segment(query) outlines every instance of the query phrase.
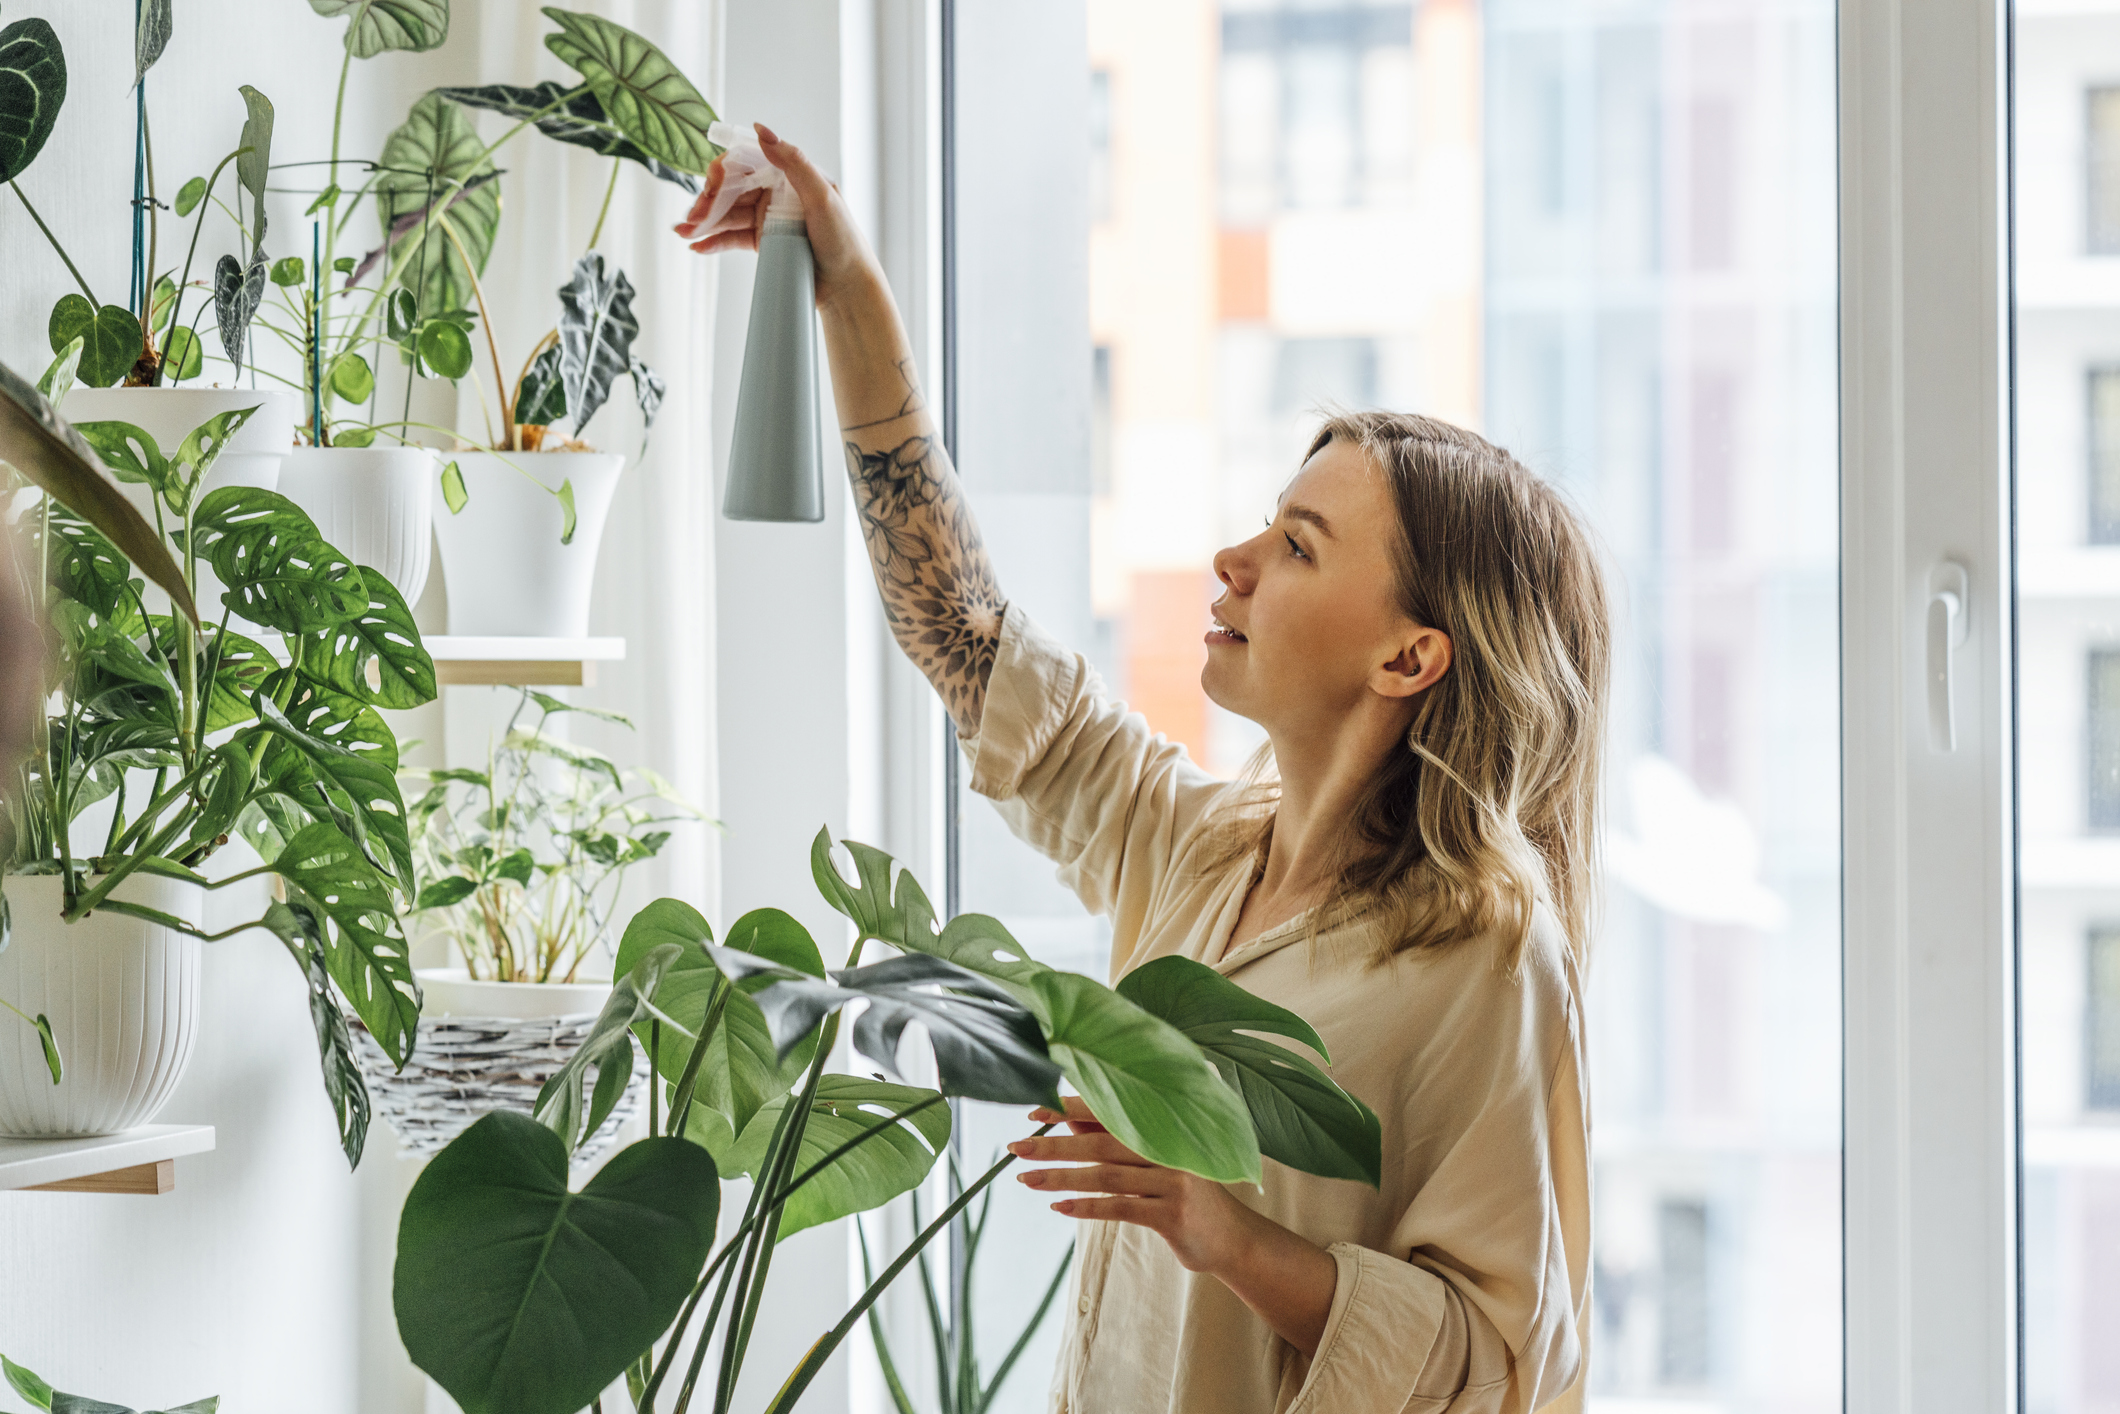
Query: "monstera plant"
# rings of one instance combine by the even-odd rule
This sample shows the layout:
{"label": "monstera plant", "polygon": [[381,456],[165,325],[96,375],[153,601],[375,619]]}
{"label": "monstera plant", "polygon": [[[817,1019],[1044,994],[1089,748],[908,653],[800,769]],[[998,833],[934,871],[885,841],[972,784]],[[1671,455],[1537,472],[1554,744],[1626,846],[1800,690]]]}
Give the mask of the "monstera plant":
{"label": "monstera plant", "polygon": [[[846,968],[826,971],[813,938],[788,914],[768,908],[738,918],[720,944],[691,907],[665,898],[635,916],[620,947],[622,977],[588,1041],[546,1087],[534,1117],[495,1112],[478,1121],[436,1158],[414,1186],[402,1213],[394,1291],[400,1333],[411,1356],[471,1414],[575,1414],[623,1375],[637,1409],[731,1406],[778,1242],[801,1229],[873,1208],[920,1185],[950,1140],[950,1098],[1057,1107],[1064,1080],[1127,1145],[1151,1160],[1225,1182],[1258,1182],[1263,1154],[1303,1171],[1377,1184],[1382,1160],[1379,1120],[1310,1058],[1326,1050],[1309,1024],[1188,958],[1159,958],[1114,988],[1035,962],[996,919],[966,914],[941,927],[920,885],[881,851],[849,842],[856,877],[841,874],[824,832],[811,852],[816,884],[859,934]],[[886,1288],[1012,1161],[1004,1157],[966,1186],[817,1341],[774,1398],[768,1414],[793,1409],[822,1366]],[[638,1043],[654,1062],[653,1135],[621,1152],[577,1192],[568,1187],[568,1154],[618,1102]],[[853,1049],[893,1075],[906,1028],[918,1022],[932,1046],[937,1088],[827,1071],[845,1008],[855,1006]],[[744,1213],[718,1251],[719,1179],[752,1178]]]}
{"label": "monstera plant", "polygon": [[[329,1098],[348,1162],[359,1162],[370,1111],[335,989],[400,1065],[412,1049],[421,1001],[397,915],[409,904],[414,877],[394,734],[377,709],[414,707],[436,696],[434,667],[404,602],[385,580],[342,557],[293,503],[270,491],[238,486],[200,493],[219,454],[252,411],[218,414],[171,449],[126,422],[83,422],[70,430],[116,476],[151,496],[157,534],[130,554],[56,495],[20,496],[28,483],[9,469],[5,502],[27,552],[18,561],[47,569],[25,588],[56,645],[41,696],[52,705],[37,750],[0,785],[0,828],[7,875],[57,876],[60,917],[69,923],[97,912],[136,917],[208,941],[260,926],[278,937],[304,975]],[[151,874],[214,891],[261,874],[277,877],[280,895],[259,917],[216,932],[116,893],[131,877]],[[131,557],[166,545],[173,553],[172,611],[157,611]],[[217,880],[200,871],[234,838],[254,846],[264,862]],[[37,391],[9,381],[10,400],[53,437],[69,431]],[[100,844],[83,850],[76,840],[85,810],[102,802],[111,810]],[[224,590],[202,616],[191,612],[209,566]],[[273,646],[230,629],[235,616],[278,633]]]}

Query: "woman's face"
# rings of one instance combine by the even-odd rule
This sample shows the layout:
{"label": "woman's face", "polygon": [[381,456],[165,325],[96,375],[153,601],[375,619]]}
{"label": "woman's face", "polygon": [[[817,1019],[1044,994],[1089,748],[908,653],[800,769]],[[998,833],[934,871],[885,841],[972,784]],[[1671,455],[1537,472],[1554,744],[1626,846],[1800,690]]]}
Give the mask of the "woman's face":
{"label": "woman's face", "polygon": [[1414,624],[1396,606],[1392,545],[1396,511],[1381,479],[1355,444],[1333,440],[1308,460],[1286,490],[1263,532],[1216,555],[1214,567],[1226,590],[1214,605],[1202,684],[1210,700],[1277,733],[1331,730],[1355,710],[1409,700],[1447,668],[1449,643],[1441,634]]}

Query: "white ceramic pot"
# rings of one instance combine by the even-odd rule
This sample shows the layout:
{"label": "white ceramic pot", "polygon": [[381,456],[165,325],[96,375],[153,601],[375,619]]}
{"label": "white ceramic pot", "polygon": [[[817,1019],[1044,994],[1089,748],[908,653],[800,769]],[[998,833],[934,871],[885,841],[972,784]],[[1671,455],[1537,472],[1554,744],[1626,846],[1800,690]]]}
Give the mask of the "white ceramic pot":
{"label": "white ceramic pot", "polygon": [[[300,416],[301,399],[294,393],[190,386],[171,388],[74,389],[63,401],[62,414],[69,422],[120,421],[131,423],[153,436],[164,455],[173,455],[186,436],[208,419],[223,412],[252,407],[258,409],[224,448],[204,483],[207,491],[227,486],[277,487],[282,461],[294,447],[294,428]],[[144,509],[146,504],[145,487],[127,487]]]}
{"label": "white ceramic pot", "polygon": [[280,491],[309,514],[326,541],[358,564],[381,571],[410,606],[419,599],[430,570],[433,488],[435,479],[434,452],[423,448],[299,448],[292,450],[281,468]]}
{"label": "white ceramic pot", "polygon": [[471,979],[464,968],[429,968],[416,970],[424,998],[422,1017],[430,1019],[530,1020],[569,1016],[593,1015],[600,1012],[612,989],[609,981],[566,983],[510,983]]}
{"label": "white ceramic pot", "polygon": [[[600,541],[625,459],[617,454],[575,452],[475,453],[455,454],[469,499],[461,513],[437,515],[434,524],[448,588],[449,630],[452,635],[578,638],[588,636],[591,595]],[[558,543],[563,516],[552,492],[572,481],[578,525],[571,544]]]}
{"label": "white ceramic pot", "polygon": [[[8,1013],[0,1013],[0,1135],[33,1137],[83,1137],[121,1132],[151,1122],[172,1095],[190,1060],[199,1030],[201,940],[122,914],[98,911],[72,925],[61,921],[61,888],[57,876],[9,876],[3,882],[12,911],[13,942],[0,957],[0,996],[30,1015],[48,1016],[62,1057],[63,1080],[52,1085],[36,1031]],[[203,901],[196,885],[136,874],[119,886],[116,897],[198,923]]]}

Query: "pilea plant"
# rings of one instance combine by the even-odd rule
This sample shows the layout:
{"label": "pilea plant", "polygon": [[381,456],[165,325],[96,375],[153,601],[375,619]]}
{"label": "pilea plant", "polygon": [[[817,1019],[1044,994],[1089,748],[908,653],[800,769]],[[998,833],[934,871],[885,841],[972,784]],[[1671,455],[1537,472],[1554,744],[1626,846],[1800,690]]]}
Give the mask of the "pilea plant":
{"label": "pilea plant", "polygon": [[[950,1098],[1056,1106],[1064,1078],[1121,1140],[1148,1159],[1224,1182],[1258,1182],[1263,1154],[1303,1171],[1377,1184],[1382,1161],[1379,1120],[1307,1057],[1326,1050],[1309,1024],[1188,958],[1158,958],[1114,988],[1036,963],[994,918],[964,914],[941,927],[920,885],[881,851],[849,842],[856,878],[839,873],[828,832],[817,837],[811,869],[823,896],[856,926],[848,968],[826,972],[813,938],[789,914],[766,908],[737,919],[720,945],[696,910],[666,898],[634,917],[619,948],[622,975],[588,1039],[542,1091],[535,1115],[487,1114],[434,1159],[407,1196],[399,1236],[393,1299],[405,1348],[470,1414],[575,1414],[623,1375],[638,1412],[706,1401],[727,1414],[745,1359],[778,1242],[797,1230],[873,1208],[919,1185],[950,1140]],[[826,1361],[884,1291],[1011,1163],[1003,1157],[961,1190],[814,1345],[771,1402],[769,1414],[792,1410]],[[652,1057],[651,1136],[620,1152],[577,1193],[568,1188],[568,1154],[608,1115],[628,1084],[636,1041]],[[858,1002],[853,1049],[894,1075],[905,1028],[918,1021],[932,1044],[938,1089],[826,1072],[845,1008]],[[714,1251],[722,1177],[754,1180],[742,1219]],[[896,955],[870,961],[871,943]]]}
{"label": "pilea plant", "polygon": [[409,817],[419,888],[416,909],[450,941],[472,978],[512,982],[574,982],[581,962],[607,938],[621,880],[630,868],[656,856],[670,837],[668,826],[700,817],[664,780],[646,770],[622,770],[605,755],[560,738],[551,728],[554,716],[580,713],[631,728],[622,715],[571,704],[527,687],[482,768],[408,769],[405,778],[427,789],[411,806]]}
{"label": "pilea plant", "polygon": [[[217,620],[153,610],[129,559],[89,521],[9,473],[9,517],[29,548],[24,562],[47,569],[25,588],[57,642],[43,696],[57,708],[42,724],[41,746],[0,788],[8,874],[58,874],[66,922],[103,908],[211,940],[259,926],[276,935],[305,974],[327,1091],[349,1163],[359,1162],[370,1110],[334,987],[400,1066],[410,1056],[421,1001],[398,917],[414,886],[403,802],[396,783],[397,741],[377,708],[414,707],[435,697],[434,668],[402,599],[383,576],[348,562],[293,503],[270,491],[239,486],[198,494],[221,449],[256,409],[216,415],[169,451],[131,424],[93,421],[73,429],[115,475],[150,492],[159,539],[174,546],[182,609],[189,608],[209,564],[223,586]],[[260,874],[277,875],[283,894],[259,918],[210,935],[187,921],[112,895],[121,882],[142,870],[216,890]],[[198,870],[236,836],[255,847],[264,863],[212,881]],[[73,835],[85,808],[108,799],[112,815],[99,847],[77,851]],[[235,615],[280,634],[278,652],[228,627]],[[15,390],[45,427],[64,426],[36,390]]]}

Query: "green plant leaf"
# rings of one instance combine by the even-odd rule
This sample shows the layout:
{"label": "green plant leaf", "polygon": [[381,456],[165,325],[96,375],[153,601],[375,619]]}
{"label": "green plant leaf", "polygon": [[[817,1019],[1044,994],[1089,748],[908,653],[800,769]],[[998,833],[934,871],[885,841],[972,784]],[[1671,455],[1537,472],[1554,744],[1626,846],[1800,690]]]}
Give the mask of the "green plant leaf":
{"label": "green plant leaf", "polygon": [[664,379],[637,356],[630,359],[629,370],[635,390],[636,402],[642,416],[644,437],[653,428],[667,394],[667,385]]}
{"label": "green plant leaf", "polygon": [[362,572],[321,538],[308,516],[283,495],[260,488],[230,486],[213,491],[201,501],[193,517],[195,541],[227,589],[222,601],[247,620],[293,634],[314,633],[363,615],[372,601]]}
{"label": "green plant leaf", "polygon": [[1171,1026],[1110,989],[1077,974],[1049,970],[1028,980],[1050,1052],[1101,1122],[1142,1158],[1224,1183],[1260,1181],[1260,1149],[1248,1111],[1236,1092],[1223,1082],[1197,1045]]}
{"label": "green plant leaf", "polygon": [[[764,1016],[748,993],[764,983],[741,985],[729,998],[697,1075],[688,1132],[721,1162],[730,1152],[737,1136],[766,1102],[794,1087],[814,1054],[816,1037],[808,1034],[784,1059],[778,1054]],[[621,940],[614,969],[625,974],[654,948],[675,943],[680,949],[652,997],[654,1008],[667,1019],[661,1030],[659,1051],[652,1048],[653,1029],[645,1018],[635,1023],[634,1034],[650,1053],[657,1073],[673,1085],[680,1079],[721,974],[700,945],[713,941],[713,932],[699,912],[679,900],[662,898],[634,915]],[[814,978],[825,975],[821,957],[806,928],[781,910],[761,909],[742,916],[731,928],[729,945]]]}
{"label": "green plant leaf", "polygon": [[[630,1028],[647,1013],[649,1002],[682,949],[668,944],[652,947],[614,984],[612,993],[591,1029],[570,1058],[543,1084],[534,1108],[534,1118],[560,1136],[570,1152],[594,1134],[615,1107],[631,1080],[634,1054]],[[592,1066],[596,1072],[594,1091],[585,1113],[581,1094]]]}
{"label": "green plant leaf", "polygon": [[63,1076],[63,1064],[60,1050],[47,1015],[38,1013],[33,1024],[38,1033],[41,1050],[53,1084],[59,1084]]}
{"label": "green plant leaf", "polygon": [[264,925],[282,937],[304,968],[313,1027],[316,1036],[324,1086],[350,1168],[358,1168],[371,1118],[370,1099],[346,1022],[334,997],[326,950],[326,927],[302,902],[269,904]]}
{"label": "green plant leaf", "polygon": [[150,313],[147,325],[148,330],[159,337],[167,332],[168,316],[173,312],[177,291],[171,275],[165,272],[155,280],[150,299]]}
{"label": "green plant leaf", "polygon": [[165,376],[182,382],[198,377],[203,370],[203,344],[195,330],[188,326],[180,325],[170,329],[163,353]]}
{"label": "green plant leaf", "polygon": [[334,424],[329,436],[329,446],[353,449],[369,447],[374,443],[376,436],[375,428],[358,425]]}
{"label": "green plant leaf", "polygon": [[348,351],[339,355],[332,363],[329,378],[331,388],[340,397],[353,404],[365,403],[374,391],[375,381],[373,371],[364,357],[356,352]]}
{"label": "green plant leaf", "polygon": [[146,485],[161,496],[169,486],[170,466],[152,435],[136,425],[121,421],[88,421],[74,424],[74,428],[96,453],[104,465],[121,481]]}
{"label": "green plant leaf", "polygon": [[253,217],[250,233],[253,249],[252,263],[262,263],[264,241],[267,228],[266,198],[275,115],[272,103],[262,92],[247,84],[238,88],[246,108],[246,120],[239,137],[239,148],[244,149],[235,161],[239,184],[253,197]]}
{"label": "green plant leaf", "polygon": [[246,264],[239,263],[234,256],[223,254],[216,264],[213,282],[213,305],[224,352],[239,376],[244,365],[246,341],[251,323],[263,299],[268,266],[260,251]]}
{"label": "green plant leaf", "polygon": [[598,98],[611,123],[648,154],[674,168],[704,176],[721,150],[709,140],[708,130],[718,116],[691,82],[658,48],[636,33],[603,17],[546,6],[541,11],[561,27],[559,33],[546,35],[546,47],[585,79]]}
{"label": "green plant leaf", "polygon": [[40,18],[27,18],[0,28],[0,183],[13,181],[32,163],[48,139],[67,93],[67,69],[60,41],[48,22]]}
{"label": "green plant leaf", "polygon": [[549,426],[558,423],[567,413],[566,388],[561,373],[561,349],[555,342],[543,349],[533,360],[519,385],[513,419],[518,425]]}
{"label": "green plant leaf", "polygon": [[[273,733],[306,757],[327,789],[326,798],[340,826],[382,875],[394,877],[408,896],[417,889],[403,802],[394,776],[395,762],[384,762],[310,732],[294,724],[271,699],[261,692],[252,702],[261,726],[251,730]],[[386,924],[391,915],[386,906]]]}
{"label": "green plant leaf", "polygon": [[[331,183],[316,197],[303,213],[305,218],[314,216],[318,211],[335,208],[343,192],[337,183]],[[334,260],[334,269],[343,273],[355,267],[351,257],[341,257]]]}
{"label": "green plant leaf", "polygon": [[299,256],[287,256],[273,262],[268,276],[274,285],[284,288],[300,286],[307,280],[307,262]]}
{"label": "green plant leaf", "polygon": [[532,87],[502,84],[473,87],[446,87],[437,91],[453,102],[520,120],[536,115],[535,126],[547,137],[608,156],[637,162],[657,177],[696,195],[701,186],[697,177],[655,159],[627,138],[609,119],[594,90],[584,85],[571,87],[549,80]]}
{"label": "green plant leaf", "polygon": [[833,840],[826,827],[814,838],[810,855],[813,878],[827,902],[854,922],[862,939],[875,938],[905,950],[931,952],[936,931],[935,913],[923,890],[909,871],[897,870],[895,897],[892,890],[894,861],[888,853],[851,840],[842,842],[855,863],[857,883],[849,884],[837,869],[832,857]]}
{"label": "green plant leaf", "polygon": [[174,207],[176,215],[181,219],[189,217],[204,199],[207,192],[207,184],[205,178],[195,176],[184,183],[177,194]]}
{"label": "green plant leaf", "polygon": [[421,1004],[420,992],[409,958],[409,946],[398,928],[391,889],[383,874],[373,867],[352,840],[330,821],[318,821],[299,830],[271,864],[288,886],[288,917],[321,949],[328,972],[387,1055],[400,1067],[411,1057]]}
{"label": "green plant leaf", "polygon": [[441,476],[441,487],[446,507],[452,515],[460,514],[469,501],[468,493],[458,461],[451,460],[444,466]]}
{"label": "green plant leaf", "polygon": [[559,290],[561,313],[559,324],[560,369],[568,412],[578,438],[608,398],[615,379],[629,371],[633,346],[641,327],[631,308],[635,292],[623,271],[613,269],[607,277],[602,254],[592,251],[578,259],[568,283]]}
{"label": "green plant leaf", "polygon": [[[54,1393],[50,1385],[33,1372],[0,1355],[0,1371],[4,1371],[7,1381],[19,1396],[38,1408],[48,1410]],[[0,57],[4,57],[4,50],[0,50]]]}
{"label": "green plant leaf", "polygon": [[378,571],[363,569],[360,576],[369,601],[360,614],[309,636],[301,657],[303,672],[329,683],[335,690],[379,707],[404,710],[433,701],[438,691],[435,668],[411,613],[396,588]]}
{"label": "green plant leaf", "polygon": [[[399,219],[425,212],[426,228],[418,249],[404,259],[397,284],[416,293],[419,308],[430,311],[450,310],[474,303],[473,275],[485,271],[502,210],[496,172],[474,127],[462,109],[431,92],[416,102],[404,123],[387,138],[380,157],[381,174],[375,180],[375,203],[387,245],[412,234],[414,228],[396,229]],[[460,243],[474,264],[467,270],[456,244]]]}
{"label": "green plant leaf", "polygon": [[466,333],[453,323],[436,320],[428,323],[422,330],[419,341],[421,357],[432,372],[442,378],[452,381],[462,378],[470,371],[473,360],[472,346]]}
{"label": "green plant leaf", "polygon": [[1252,994],[1214,970],[1188,958],[1168,955],[1138,967],[1119,982],[1117,993],[1170,1024],[1201,1048],[1222,1078],[1245,1101],[1263,1156],[1313,1175],[1380,1185],[1382,1133],[1379,1118],[1302,1054],[1252,1033],[1286,1036],[1327,1057],[1326,1048],[1314,1029],[1298,1015]]}
{"label": "green plant leaf", "polygon": [[81,358],[85,349],[85,340],[77,335],[65,348],[58,352],[44,374],[36,384],[37,391],[50,401],[55,410],[59,408],[75,380]]}
{"label": "green plant leaf", "polygon": [[77,337],[85,342],[78,374],[81,381],[91,387],[108,387],[120,382],[138,361],[144,348],[144,334],[136,317],[129,310],[110,304],[96,310],[78,293],[68,293],[55,304],[48,322],[48,338],[53,352],[61,352]]}
{"label": "green plant leaf", "polygon": [[393,1299],[400,1334],[414,1363],[435,1379],[467,1414],[574,1414],[589,1404],[671,1325],[707,1258],[719,1212],[719,1176],[707,1152],[683,1139],[649,1138],[622,1149],[577,1194],[568,1192],[568,1150],[549,1130],[517,1114],[497,1112],[481,1118],[428,1163],[405,1202],[399,1228]]}
{"label": "green plant leaf", "polygon": [[997,984],[936,958],[914,954],[859,968],[833,972],[823,981],[734,949],[707,946],[707,952],[726,977],[767,980],[753,995],[783,1057],[828,1014],[858,1000],[868,1001],[853,1027],[854,1048],[889,1072],[897,1073],[897,1050],[906,1026],[918,1021],[929,1035],[944,1093],[1001,1103],[1058,1105],[1059,1066],[1049,1054],[1035,1017]]}
{"label": "green plant leaf", "polygon": [[324,17],[352,16],[345,38],[345,47],[357,58],[366,59],[389,50],[426,51],[440,46],[447,37],[450,15],[448,0],[310,0],[312,11]]}
{"label": "green plant leaf", "polygon": [[141,0],[137,18],[135,51],[136,67],[136,83],[143,79],[165,50],[173,29],[172,0]]}
{"label": "green plant leaf", "polygon": [[171,459],[171,487],[163,492],[165,500],[181,515],[231,439],[259,409],[260,405],[215,414],[188,433]]}
{"label": "green plant leaf", "polygon": [[562,545],[571,544],[577,528],[577,513],[574,491],[570,478],[564,480],[556,495],[562,514],[562,529],[560,539]]}
{"label": "green plant leaf", "polygon": [[[260,688],[274,703],[286,699],[285,717],[299,731],[352,752],[393,772],[400,766],[396,738],[380,715],[362,700],[334,690],[288,667],[270,671],[260,682]],[[292,762],[307,762],[302,753],[280,744],[269,745],[263,758],[266,777],[279,785],[287,786],[319,779],[315,770],[306,765],[294,770],[281,756],[291,753]]]}
{"label": "green plant leaf", "polygon": [[[949,1141],[952,1117],[946,1103],[937,1103],[877,1133],[848,1150],[792,1194],[784,1207],[779,1233],[781,1240],[805,1229],[878,1207],[922,1182]],[[939,1094],[935,1091],[838,1074],[821,1076],[790,1176],[802,1174],[841,1146],[883,1120]],[[762,1107],[745,1127],[722,1171],[725,1175],[740,1172],[757,1177],[779,1117],[794,1097],[784,1094]]]}
{"label": "green plant leaf", "polygon": [[415,912],[452,906],[471,896],[478,887],[476,881],[460,876],[451,876],[430,881],[421,888],[414,908]]}
{"label": "green plant leaf", "polygon": [[[277,661],[262,645],[239,633],[217,629],[215,641],[206,646],[210,653],[219,644],[209,691],[204,730],[211,733],[255,720],[250,701],[267,676],[278,669]],[[163,632],[158,625],[158,639],[175,653],[175,633]]]}

